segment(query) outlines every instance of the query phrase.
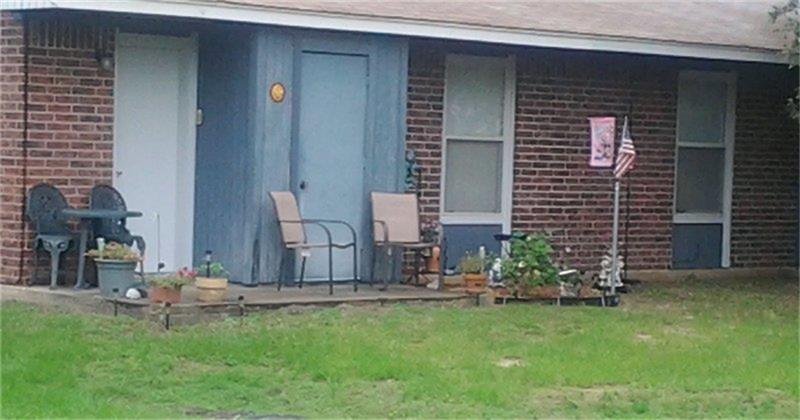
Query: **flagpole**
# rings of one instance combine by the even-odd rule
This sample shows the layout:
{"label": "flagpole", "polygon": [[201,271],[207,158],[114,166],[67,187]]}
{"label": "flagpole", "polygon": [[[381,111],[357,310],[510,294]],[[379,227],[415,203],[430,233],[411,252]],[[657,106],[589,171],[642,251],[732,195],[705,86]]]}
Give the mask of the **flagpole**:
{"label": "flagpole", "polygon": [[616,295],[616,284],[617,280],[616,275],[618,268],[618,238],[619,216],[620,181],[615,176],[614,185],[614,206],[613,215],[612,238],[612,244],[611,255],[612,253],[611,272],[609,278],[611,295]]}
{"label": "flagpole", "polygon": [[[619,262],[618,259],[619,224],[620,178],[625,173],[617,173],[617,167],[615,167],[614,182],[614,194],[613,223],[612,227],[611,272],[609,278],[611,295],[615,295],[618,279]],[[623,142],[620,147],[620,153],[621,153],[625,138],[629,136],[628,129],[628,118],[626,114],[624,121],[622,137]]]}

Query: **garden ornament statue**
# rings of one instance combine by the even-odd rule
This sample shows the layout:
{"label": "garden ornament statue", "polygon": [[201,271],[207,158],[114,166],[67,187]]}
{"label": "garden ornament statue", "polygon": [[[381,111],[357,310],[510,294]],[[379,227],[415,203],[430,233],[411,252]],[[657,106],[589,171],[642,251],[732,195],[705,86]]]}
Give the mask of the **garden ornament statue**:
{"label": "garden ornament statue", "polygon": [[601,258],[601,269],[598,276],[600,281],[599,281],[598,285],[604,288],[611,288],[612,286],[616,288],[622,286],[621,273],[624,267],[624,258],[620,255],[617,256],[617,264],[613,264],[611,251],[609,251]]}
{"label": "garden ornament statue", "polygon": [[412,150],[407,150],[405,154],[405,158],[406,176],[405,181],[406,187],[406,191],[413,191],[418,190],[420,181],[418,178],[420,168],[419,167],[416,161],[415,152]]}

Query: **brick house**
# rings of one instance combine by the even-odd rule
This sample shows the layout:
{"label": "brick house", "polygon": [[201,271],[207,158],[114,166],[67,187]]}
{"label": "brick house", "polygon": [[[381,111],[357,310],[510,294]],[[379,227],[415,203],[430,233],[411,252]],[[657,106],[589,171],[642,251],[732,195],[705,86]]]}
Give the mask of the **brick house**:
{"label": "brick house", "polygon": [[[368,192],[403,190],[406,150],[412,150],[421,171],[421,210],[424,218],[441,221],[451,256],[482,245],[496,250],[495,232],[558,230],[555,241],[573,247],[575,264],[591,270],[609,245],[611,233],[612,171],[589,168],[589,116],[628,117],[639,160],[622,188],[629,267],[641,269],[793,267],[798,259],[798,125],[783,109],[799,79],[778,54],[784,40],[768,25],[769,2],[681,4],[583,3],[428,3],[283,1],[279,0],[76,2],[53,0],[4,2],[0,35],[0,199],[0,283],[22,282],[30,276],[32,227],[23,219],[25,190],[42,181],[59,187],[72,206],[86,206],[88,189],[99,183],[113,184],[144,217],[128,223],[150,241],[148,264],[189,265],[210,248],[233,271],[234,281],[252,285],[276,279],[281,244],[266,193],[280,188],[296,191],[305,215],[343,218],[358,225],[362,243],[369,243]],[[362,261],[368,261],[372,250],[365,245]]]}

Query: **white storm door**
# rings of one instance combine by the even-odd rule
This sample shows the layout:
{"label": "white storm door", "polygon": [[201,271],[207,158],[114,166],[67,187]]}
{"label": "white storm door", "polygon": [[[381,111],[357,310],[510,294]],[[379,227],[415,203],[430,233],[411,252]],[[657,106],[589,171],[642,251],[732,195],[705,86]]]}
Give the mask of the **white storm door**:
{"label": "white storm door", "polygon": [[678,85],[676,160],[673,243],[673,268],[714,268],[730,266],[730,246],[736,99],[736,75],[731,73],[696,71],[681,71]]}
{"label": "white storm door", "polygon": [[511,56],[496,57],[450,54],[446,56],[443,131],[441,207],[440,221],[446,225],[492,225],[505,232],[510,232],[513,181],[514,124],[516,73],[515,57]]}
{"label": "white storm door", "polygon": [[115,120],[113,154],[113,184],[123,194],[129,209],[143,212],[143,217],[128,219],[127,226],[133,234],[143,236],[147,245],[145,259],[145,270],[152,273],[158,270],[169,271],[192,264],[195,139],[194,118],[196,107],[197,51],[195,38],[184,38],[120,33],[117,37],[115,91]]}

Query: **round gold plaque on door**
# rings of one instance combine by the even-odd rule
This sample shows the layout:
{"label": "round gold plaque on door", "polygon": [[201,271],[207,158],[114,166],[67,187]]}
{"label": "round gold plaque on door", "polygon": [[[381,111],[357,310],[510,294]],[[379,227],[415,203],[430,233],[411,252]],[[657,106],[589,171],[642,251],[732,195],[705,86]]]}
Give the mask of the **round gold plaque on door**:
{"label": "round gold plaque on door", "polygon": [[274,102],[279,103],[283,101],[285,96],[285,90],[284,86],[280,83],[273,83],[269,89],[269,93],[271,98]]}

